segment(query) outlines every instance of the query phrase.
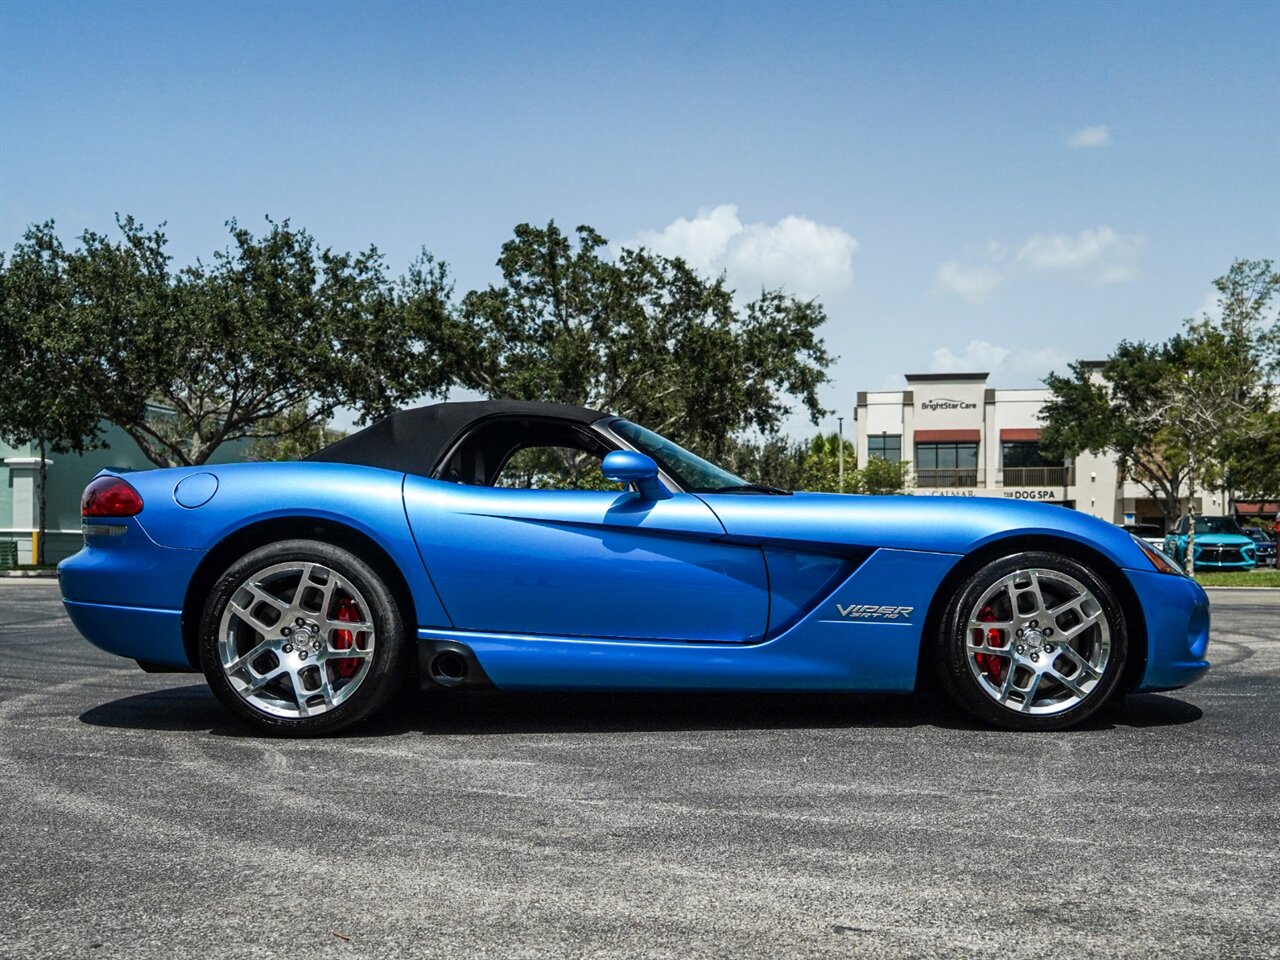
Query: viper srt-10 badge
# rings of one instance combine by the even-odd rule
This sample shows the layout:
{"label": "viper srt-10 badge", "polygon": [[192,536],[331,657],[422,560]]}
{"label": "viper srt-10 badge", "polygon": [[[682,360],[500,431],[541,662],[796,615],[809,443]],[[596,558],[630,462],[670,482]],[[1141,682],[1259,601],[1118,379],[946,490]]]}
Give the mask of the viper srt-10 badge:
{"label": "viper srt-10 badge", "polygon": [[861,604],[842,605],[837,602],[836,607],[841,617],[848,619],[860,619],[883,620],[908,619],[915,608],[907,606],[888,606]]}

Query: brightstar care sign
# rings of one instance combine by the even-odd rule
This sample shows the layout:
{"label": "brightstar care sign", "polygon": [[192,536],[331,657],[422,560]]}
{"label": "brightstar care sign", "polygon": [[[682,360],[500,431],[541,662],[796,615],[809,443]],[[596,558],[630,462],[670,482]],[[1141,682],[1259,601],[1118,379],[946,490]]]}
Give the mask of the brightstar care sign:
{"label": "brightstar care sign", "polygon": [[972,410],[977,408],[976,402],[945,398],[935,398],[921,401],[920,409],[924,411],[951,410]]}

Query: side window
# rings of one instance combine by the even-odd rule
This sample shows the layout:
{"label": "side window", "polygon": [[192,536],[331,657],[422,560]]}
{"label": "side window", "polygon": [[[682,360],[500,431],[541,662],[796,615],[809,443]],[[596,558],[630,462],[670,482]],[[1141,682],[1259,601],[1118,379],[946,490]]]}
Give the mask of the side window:
{"label": "side window", "polygon": [[619,485],[605,480],[600,470],[602,453],[567,446],[545,445],[530,445],[517,450],[510,455],[500,469],[493,485],[497,487],[532,489],[617,489]]}
{"label": "side window", "polygon": [[612,448],[585,426],[566,421],[539,417],[501,417],[480,422],[460,439],[435,472],[435,479],[477,486],[532,489],[617,489],[617,485],[605,481],[600,471],[601,460]]}

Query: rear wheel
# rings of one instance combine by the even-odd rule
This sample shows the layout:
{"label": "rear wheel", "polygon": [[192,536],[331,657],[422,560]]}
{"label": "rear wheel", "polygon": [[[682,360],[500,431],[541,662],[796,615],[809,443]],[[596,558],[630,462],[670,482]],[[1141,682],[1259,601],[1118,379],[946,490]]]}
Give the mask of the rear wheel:
{"label": "rear wheel", "polygon": [[1094,571],[1072,559],[1054,554],[1026,551],[987,564],[962,583],[948,605],[935,654],[938,676],[951,698],[977,718],[1007,728],[1031,730],[1061,729],[1079,723],[1104,705],[1117,690],[1127,651],[1126,625],[1115,592]]}
{"label": "rear wheel", "polygon": [[204,608],[200,634],[200,663],[212,690],[227,707],[262,731],[285,736],[308,736],[334,732],[366,719],[394,693],[402,672],[404,629],[398,608],[385,584],[369,566],[349,551],[320,541],[294,540],[262,547],[239,559],[218,580]]}

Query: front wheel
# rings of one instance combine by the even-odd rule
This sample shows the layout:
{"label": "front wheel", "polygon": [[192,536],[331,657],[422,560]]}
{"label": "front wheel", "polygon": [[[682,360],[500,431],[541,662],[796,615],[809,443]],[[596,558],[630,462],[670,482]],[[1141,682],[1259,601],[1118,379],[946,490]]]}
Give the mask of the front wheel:
{"label": "front wheel", "polygon": [[1054,730],[1076,725],[1109,701],[1119,684],[1127,652],[1127,635],[1123,612],[1113,590],[1096,572],[1068,557],[1042,552],[1022,552],[988,563],[959,586],[947,607],[934,658],[941,684],[954,701],[977,718],[1002,727],[1026,730]]}
{"label": "front wheel", "polygon": [[213,692],[232,711],[265,733],[289,736],[310,736],[335,732],[366,719],[394,693],[400,678],[405,629],[395,600],[381,578],[357,556],[334,545],[318,541],[294,540],[260,547],[233,563],[217,582],[202,612],[199,647],[201,666]]}

